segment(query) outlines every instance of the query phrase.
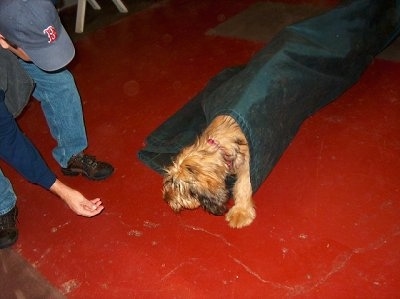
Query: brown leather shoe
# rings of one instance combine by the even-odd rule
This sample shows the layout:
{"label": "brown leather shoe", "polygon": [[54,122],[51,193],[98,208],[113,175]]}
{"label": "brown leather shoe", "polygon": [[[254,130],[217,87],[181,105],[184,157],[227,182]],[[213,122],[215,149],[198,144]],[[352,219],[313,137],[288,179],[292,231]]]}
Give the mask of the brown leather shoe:
{"label": "brown leather shoe", "polygon": [[96,160],[94,156],[87,155],[83,153],[79,153],[81,154],[74,155],[68,162],[67,168],[61,168],[64,175],[75,176],[81,174],[92,180],[102,180],[108,178],[114,171],[113,166],[108,163]]}
{"label": "brown leather shoe", "polygon": [[17,241],[18,237],[18,231],[16,226],[17,218],[18,211],[16,205],[14,208],[4,215],[0,215],[0,249],[6,248],[11,246],[12,245]]}

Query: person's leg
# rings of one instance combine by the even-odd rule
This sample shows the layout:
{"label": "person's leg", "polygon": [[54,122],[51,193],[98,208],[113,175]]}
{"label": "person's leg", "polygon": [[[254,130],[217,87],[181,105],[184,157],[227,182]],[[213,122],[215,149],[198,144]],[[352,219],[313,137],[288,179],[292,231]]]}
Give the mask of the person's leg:
{"label": "person's leg", "polygon": [[45,72],[33,64],[20,60],[21,64],[36,84],[33,95],[40,102],[49,126],[52,136],[57,140],[57,146],[53,151],[53,156],[60,165],[64,174],[72,176],[81,174],[93,180],[102,180],[110,176],[114,170],[113,166],[108,163],[96,160],[96,157],[85,154],[83,151],[87,146],[87,140],[80,97],[72,75],[68,70],[64,69],[54,72]]}
{"label": "person's leg", "polygon": [[14,192],[10,182],[3,174],[0,169],[0,249],[8,247],[12,245],[17,241],[18,237],[18,231],[16,225],[17,213],[16,200],[16,196]]}
{"label": "person's leg", "polygon": [[[16,242],[18,237],[18,231],[16,227],[17,208],[16,207],[16,196],[12,186],[8,178],[5,177],[3,173],[0,168],[0,248],[4,248],[10,246]],[[0,89],[0,104],[4,104],[4,92]],[[0,132],[4,132],[4,128],[2,127],[0,121]]]}
{"label": "person's leg", "polygon": [[16,196],[14,192],[13,188],[9,180],[5,177],[3,173],[0,168],[0,218],[3,214],[4,215],[10,211],[15,206],[16,202]]}
{"label": "person's leg", "polygon": [[[0,215],[3,215],[7,213],[15,206],[16,202],[16,196],[9,180],[5,177],[0,168]],[[0,158],[1,156],[1,149],[10,147],[5,144],[5,142],[12,141],[12,139],[7,139],[5,136],[9,131],[7,127],[9,122],[2,121],[4,114],[11,115],[6,108],[4,101],[5,95],[4,91],[0,89]],[[1,107],[4,107],[5,110],[1,110]]]}
{"label": "person's leg", "polygon": [[68,161],[72,156],[81,152],[87,147],[87,140],[84,123],[80,96],[77,90],[72,74],[67,69],[49,73],[42,70],[33,64],[20,60],[21,64],[35,82],[35,88],[32,96],[40,102],[52,135],[57,142],[57,146],[53,151],[53,156],[63,169],[67,167]]}

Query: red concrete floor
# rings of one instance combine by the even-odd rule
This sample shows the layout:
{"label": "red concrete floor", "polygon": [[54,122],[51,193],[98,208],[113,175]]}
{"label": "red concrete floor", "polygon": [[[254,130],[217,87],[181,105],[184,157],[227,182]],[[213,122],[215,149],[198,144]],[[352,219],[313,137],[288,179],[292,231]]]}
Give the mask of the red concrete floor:
{"label": "red concrete floor", "polygon": [[[229,228],[223,217],[211,216],[200,210],[174,214],[161,197],[161,176],[141,163],[136,156],[148,134],[202,89],[210,78],[224,67],[245,63],[263,44],[236,39],[208,36],[203,33],[257,1],[172,0],[163,2],[91,34],[76,43],[77,55],[71,66],[82,96],[90,145],[89,152],[113,163],[117,169],[113,177],[103,182],[94,182],[81,178],[61,178],[90,197],[101,197],[106,208],[101,215],[91,219],[76,216],[57,198],[40,188],[29,184],[5,165],[0,165],[13,183],[18,196],[20,239],[13,248],[68,298],[398,298],[400,294],[400,109],[400,63],[376,59],[357,84],[338,99],[306,121],[277,165],[254,197],[257,208],[257,218],[250,227],[238,230]],[[50,166],[62,176],[50,153],[54,145],[37,102],[32,101],[19,122],[21,127],[37,146]]]}

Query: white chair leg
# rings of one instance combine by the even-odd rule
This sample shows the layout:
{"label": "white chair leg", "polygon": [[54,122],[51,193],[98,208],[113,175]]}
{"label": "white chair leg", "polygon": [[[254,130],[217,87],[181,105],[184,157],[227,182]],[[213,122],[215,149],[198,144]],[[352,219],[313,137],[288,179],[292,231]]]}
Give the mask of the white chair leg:
{"label": "white chair leg", "polygon": [[[90,2],[88,3],[96,10],[100,10],[101,8],[97,1],[95,0],[78,0],[77,7],[76,23],[75,28],[75,32],[78,33],[82,33],[84,29],[85,14],[86,8],[86,2]],[[126,13],[129,11],[128,10],[121,0],[112,0],[121,14],[122,13]]]}
{"label": "white chair leg", "polygon": [[82,33],[84,29],[85,14],[86,8],[86,2],[90,2],[88,3],[96,10],[100,10],[101,8],[99,4],[98,4],[96,0],[78,0],[77,7],[77,14],[76,19],[75,32],[78,33]]}
{"label": "white chair leg", "polygon": [[84,28],[85,13],[86,7],[86,0],[78,0],[77,7],[77,11],[75,28],[75,32],[78,33],[82,33]]}
{"label": "white chair leg", "polygon": [[126,13],[128,12],[128,10],[124,4],[121,0],[112,0],[113,2],[116,6],[119,11],[119,12]]}
{"label": "white chair leg", "polygon": [[99,4],[98,4],[96,0],[87,0],[89,3],[93,8],[93,9],[98,10],[102,9],[101,8]]}

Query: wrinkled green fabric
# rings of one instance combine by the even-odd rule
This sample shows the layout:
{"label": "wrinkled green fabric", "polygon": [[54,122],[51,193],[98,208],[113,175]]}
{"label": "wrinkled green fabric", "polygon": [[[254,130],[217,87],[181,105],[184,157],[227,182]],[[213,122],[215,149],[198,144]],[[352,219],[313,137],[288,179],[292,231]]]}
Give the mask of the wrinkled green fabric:
{"label": "wrinkled green fabric", "polygon": [[256,191],[275,165],[297,132],[303,121],[322,107],[334,100],[355,83],[377,54],[395,39],[400,30],[400,0],[381,0],[377,1],[360,0],[347,2],[323,14],[286,27],[264,48],[252,58],[246,66],[223,70],[209,82],[205,89],[148,136],[145,147],[138,153],[138,158],[151,168],[160,173],[169,165],[176,154],[184,147],[192,143],[205,127],[218,115],[230,115],[236,120],[248,140],[250,151],[250,167],[252,188]]}

